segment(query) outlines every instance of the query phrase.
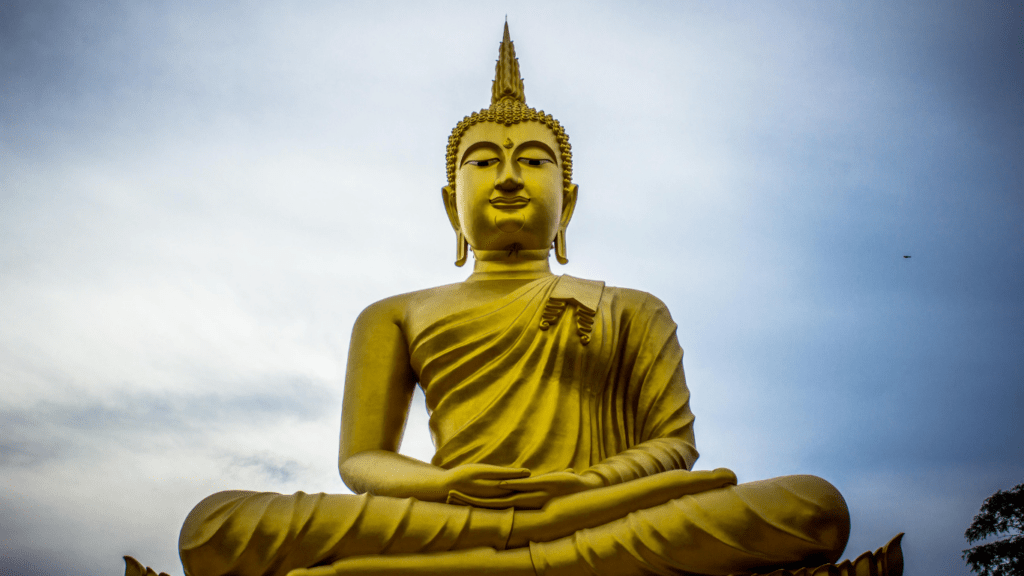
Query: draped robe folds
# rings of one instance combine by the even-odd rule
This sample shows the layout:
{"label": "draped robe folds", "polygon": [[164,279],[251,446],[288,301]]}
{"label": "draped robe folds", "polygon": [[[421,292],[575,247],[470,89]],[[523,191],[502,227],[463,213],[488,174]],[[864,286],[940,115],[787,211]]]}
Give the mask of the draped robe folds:
{"label": "draped robe folds", "polygon": [[[534,280],[503,298],[444,316],[410,339],[410,361],[425,393],[436,452],[432,464],[446,468],[474,462],[529,469],[535,474],[566,470],[597,473],[610,485],[672,469],[689,469],[698,458],[675,324],[662,302],[645,293],[561,275]],[[530,554],[538,576],[744,573],[766,566],[833,561],[842,553],[849,531],[849,516],[842,498],[830,484],[812,476],[793,476],[754,482],[687,496],[551,542],[530,543]],[[291,568],[321,565],[354,555],[424,553],[480,547],[503,549],[511,528],[513,514],[388,497],[224,492],[202,501],[185,522],[179,547],[188,576],[212,576],[216,574],[283,575]]]}
{"label": "draped robe folds", "polygon": [[431,463],[446,468],[469,462],[528,468],[535,474],[571,469],[596,472],[612,484],[670,469],[689,469],[697,457],[692,428],[693,420],[681,364],[682,353],[675,336],[676,327],[663,303],[643,292],[604,287],[602,283],[555,275],[530,283],[502,299],[442,318],[418,334],[410,344],[411,363],[424,389],[436,453]]}

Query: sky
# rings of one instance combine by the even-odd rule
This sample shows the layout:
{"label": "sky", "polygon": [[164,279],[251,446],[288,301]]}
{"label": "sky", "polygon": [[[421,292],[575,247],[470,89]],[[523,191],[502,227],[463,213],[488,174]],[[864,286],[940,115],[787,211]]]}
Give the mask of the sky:
{"label": "sky", "polygon": [[[337,473],[338,434],[348,341],[354,319],[366,305],[390,295],[463,280],[471,270],[453,266],[455,243],[441,203],[446,137],[461,117],[486,106],[506,14],[531,105],[555,115],[570,134],[579,202],[567,235],[570,263],[555,271],[651,292],[667,304],[678,327],[701,457],[695,468],[730,467],[744,481],[795,473],[822,475],[841,490],[852,513],[849,559],[903,532],[907,576],[965,575],[963,533],[986,496],[1024,481],[1024,119],[1024,16],[1019,2],[410,2],[406,3],[0,0],[0,528],[0,574],[121,574],[123,554],[178,576],[177,535],[185,515],[202,497],[223,489],[348,492]],[[425,460],[432,455],[422,397],[416,396],[401,451]]]}

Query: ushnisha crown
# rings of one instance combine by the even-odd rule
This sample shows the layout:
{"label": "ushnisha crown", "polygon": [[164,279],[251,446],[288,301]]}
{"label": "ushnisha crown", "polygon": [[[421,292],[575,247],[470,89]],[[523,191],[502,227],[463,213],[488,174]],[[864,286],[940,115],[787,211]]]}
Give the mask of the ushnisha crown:
{"label": "ushnisha crown", "polygon": [[563,174],[563,190],[568,190],[571,184],[572,170],[571,148],[568,137],[560,123],[550,115],[526,106],[524,84],[520,74],[519,66],[506,22],[497,60],[490,107],[471,114],[465,117],[455,126],[449,138],[446,153],[447,178],[449,185],[454,186],[457,160],[456,156],[462,136],[473,125],[485,122],[493,122],[509,126],[526,121],[535,121],[546,125],[553,133],[558,142]]}

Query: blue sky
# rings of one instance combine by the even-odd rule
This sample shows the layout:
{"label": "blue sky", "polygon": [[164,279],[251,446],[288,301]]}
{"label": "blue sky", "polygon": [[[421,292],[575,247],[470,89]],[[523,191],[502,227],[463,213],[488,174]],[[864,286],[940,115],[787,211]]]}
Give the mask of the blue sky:
{"label": "blue sky", "polygon": [[[352,323],[362,307],[389,295],[461,280],[440,198],[446,136],[461,117],[487,105],[501,27],[506,13],[522,68],[528,103],[559,118],[571,137],[580,201],[568,234],[570,263],[558,271],[651,292],[667,303],[679,327],[703,468],[730,467],[744,480],[807,472],[828,478],[847,496],[854,525],[847,557],[878,547],[903,530],[908,575],[965,574],[962,533],[986,496],[1024,481],[1024,196],[1024,18],[1019,2],[395,3],[30,2],[0,1],[0,479],[0,570],[21,574],[117,574],[123,553],[177,576],[176,533],[192,505],[222,488],[345,492],[335,467],[345,357]],[[412,414],[402,451],[429,459],[424,413]]]}

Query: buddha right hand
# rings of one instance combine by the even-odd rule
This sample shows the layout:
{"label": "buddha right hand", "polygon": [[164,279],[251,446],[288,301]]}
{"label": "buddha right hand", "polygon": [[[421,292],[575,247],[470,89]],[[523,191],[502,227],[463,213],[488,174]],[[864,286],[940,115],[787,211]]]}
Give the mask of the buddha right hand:
{"label": "buddha right hand", "polygon": [[680,497],[736,485],[738,480],[732,471],[724,468],[719,468],[712,471],[694,471],[678,470],[666,471],[615,485],[551,499],[539,510],[516,510],[512,533],[508,541],[508,548],[524,547],[527,543],[548,541],[563,537],[580,529],[595,527],[623,517],[633,512],[660,505]]}
{"label": "buddha right hand", "polygon": [[485,501],[489,499],[499,499],[510,494],[510,490],[498,486],[502,481],[529,477],[531,473],[529,469],[523,468],[512,468],[486,464],[474,463],[460,465],[445,471],[442,477],[445,491],[448,493],[447,502],[451,504],[466,504],[465,496],[477,501]]}
{"label": "buddha right hand", "polygon": [[631,511],[659,505],[673,499],[737,484],[736,474],[727,468],[719,468],[711,471],[696,471],[678,470],[666,471],[619,484],[582,493],[554,499],[544,506],[541,511],[556,517],[565,515],[569,510],[584,509],[596,510],[604,507],[626,511]]}

